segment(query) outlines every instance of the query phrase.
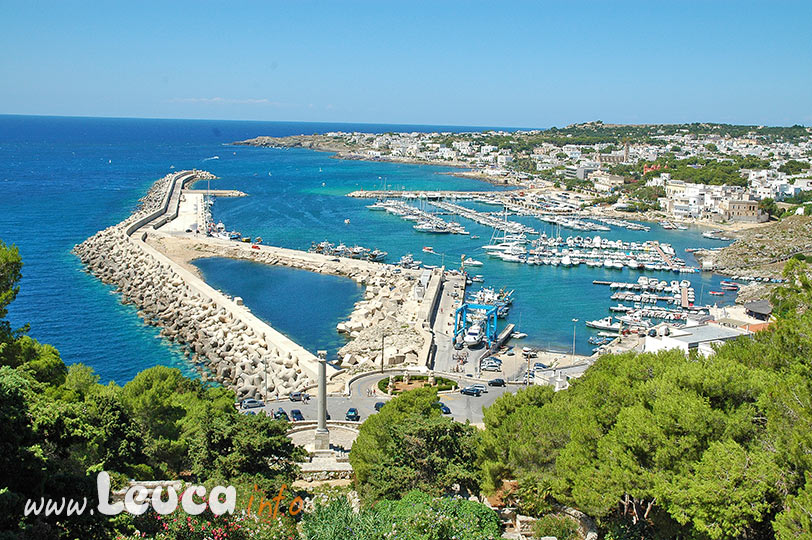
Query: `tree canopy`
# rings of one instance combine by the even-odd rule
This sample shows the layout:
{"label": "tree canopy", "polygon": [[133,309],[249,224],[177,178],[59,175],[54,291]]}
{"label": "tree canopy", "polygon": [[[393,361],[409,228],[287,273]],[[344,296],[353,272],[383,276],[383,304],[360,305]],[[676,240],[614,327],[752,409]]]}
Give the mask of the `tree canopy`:
{"label": "tree canopy", "polygon": [[[789,538],[806,523],[803,510],[808,508],[808,478],[812,468],[812,384],[809,361],[812,356],[812,314],[789,310],[769,330],[723,345],[710,358],[673,351],[651,354],[605,355],[566,391],[556,393],[534,388],[501,397],[486,412],[479,461],[488,491],[500,488],[503,479],[518,479],[520,506],[541,514],[553,504],[569,504],[600,520],[605,529],[618,523],[645,528],[647,537],[669,538],[676,536],[716,539],[766,537]],[[807,286],[797,280],[780,294],[793,298],[808,293]],[[801,261],[794,261],[796,275],[810,271]]]}

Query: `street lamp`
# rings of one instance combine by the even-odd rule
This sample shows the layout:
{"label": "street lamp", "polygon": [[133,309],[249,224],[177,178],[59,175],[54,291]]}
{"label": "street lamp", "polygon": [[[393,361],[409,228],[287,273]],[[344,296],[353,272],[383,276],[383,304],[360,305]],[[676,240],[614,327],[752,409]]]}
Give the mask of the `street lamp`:
{"label": "street lamp", "polygon": [[573,325],[573,334],[572,355],[572,361],[574,362],[575,351],[576,331],[576,323],[577,323],[579,319],[578,318],[574,318],[572,319]]}
{"label": "street lamp", "polygon": [[382,332],[381,341],[381,373],[384,373],[385,357],[384,353],[385,349],[384,342],[385,336],[386,338],[385,333]]}

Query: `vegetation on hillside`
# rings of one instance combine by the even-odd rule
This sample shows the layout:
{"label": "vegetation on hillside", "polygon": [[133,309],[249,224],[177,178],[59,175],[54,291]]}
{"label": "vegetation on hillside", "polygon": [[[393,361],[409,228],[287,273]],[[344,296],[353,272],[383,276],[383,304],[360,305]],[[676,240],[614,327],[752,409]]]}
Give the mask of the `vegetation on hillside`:
{"label": "vegetation on hillside", "polygon": [[[544,388],[533,388],[514,395],[506,394],[487,410],[479,458],[486,489],[499,489],[504,479],[518,479],[520,488],[514,495],[523,509],[540,514],[557,504],[571,505],[598,519],[605,530],[623,531],[647,538],[801,538],[808,520],[812,465],[812,376],[809,361],[812,356],[812,314],[791,308],[782,310],[782,319],[771,328],[752,337],[725,344],[710,358],[670,351],[657,354],[625,354],[604,356],[565,392],[554,393]],[[780,294],[808,303],[812,296],[808,266],[795,260],[795,278]]]}
{"label": "vegetation on hillside", "polygon": [[[467,496],[497,492],[523,513],[540,517],[535,532],[575,539],[575,523],[559,514],[560,506],[573,506],[596,520],[606,539],[809,539],[812,510],[812,288],[809,265],[800,257],[788,261],[784,275],[789,281],[772,293],[778,321],[765,331],[723,345],[709,358],[677,352],[606,355],[562,393],[540,385],[501,397],[485,411],[484,431],[451,420],[440,413],[434,387],[402,393],[365,421],[350,456],[362,508],[356,510],[343,492],[316,500],[313,512],[262,520],[251,514],[187,516],[180,512],[162,517],[151,510],[143,515],[23,516],[25,499],[87,497],[94,506],[96,472],[109,471],[117,488],[130,479],[175,479],[236,486],[243,509],[250,494],[276,492],[294,479],[301,452],[286,436],[287,424],[264,416],[238,414],[231,392],[183,377],[178,371],[160,366],[144,371],[124,386],[100,384],[92,369],[78,364],[66,368],[55,349],[29,338],[26,327],[13,329],[5,316],[17,293],[22,266],[17,250],[0,244],[0,509],[0,539],[24,538],[107,539],[111,538],[320,540],[404,538],[422,540],[498,538],[501,532],[497,514]],[[293,496],[289,491],[282,503],[284,509]]]}

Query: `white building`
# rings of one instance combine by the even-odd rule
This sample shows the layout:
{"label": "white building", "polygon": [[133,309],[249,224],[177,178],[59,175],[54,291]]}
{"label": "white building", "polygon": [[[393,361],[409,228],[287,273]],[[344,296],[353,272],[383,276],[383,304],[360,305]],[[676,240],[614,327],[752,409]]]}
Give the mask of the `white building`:
{"label": "white building", "polygon": [[694,326],[687,326],[683,328],[678,328],[663,323],[649,331],[655,335],[646,335],[644,346],[644,352],[655,352],[666,350],[678,349],[687,355],[690,351],[696,351],[704,356],[709,356],[713,354],[713,347],[721,344],[726,341],[750,334],[746,331],[716,324],[705,324]]}

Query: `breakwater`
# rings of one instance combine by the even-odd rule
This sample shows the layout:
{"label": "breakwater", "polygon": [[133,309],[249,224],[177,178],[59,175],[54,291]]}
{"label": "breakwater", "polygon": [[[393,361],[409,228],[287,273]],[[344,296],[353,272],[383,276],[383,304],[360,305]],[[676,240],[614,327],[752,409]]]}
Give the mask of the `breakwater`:
{"label": "breakwater", "polygon": [[141,202],[138,210],[122,222],[99,232],[74,248],[74,252],[90,272],[104,282],[115,286],[123,302],[136,305],[145,323],[162,327],[161,335],[182,345],[187,353],[206,375],[234,390],[238,398],[280,396],[309,386],[316,375],[313,355],[284,338],[237,303],[214,290],[190,272],[163,255],[145,242],[150,233],[177,213],[177,202],[183,185],[210,177],[210,173],[202,171],[184,171],[169,175],[155,182]]}
{"label": "breakwater", "polygon": [[347,367],[374,362],[379,334],[386,333],[393,337],[386,351],[390,361],[417,361],[427,354],[425,343],[430,340],[416,314],[421,304],[418,274],[378,263],[333,257],[269,246],[261,246],[192,234],[172,232],[176,227],[168,226],[183,213],[181,202],[196,192],[183,189],[192,183],[212,177],[203,171],[185,171],[169,175],[155,182],[132,215],[120,223],[99,232],[74,248],[85,267],[103,282],[115,286],[124,303],[134,304],[147,324],[159,326],[163,337],[181,344],[185,353],[198,366],[204,379],[210,377],[234,391],[240,400],[249,397],[271,399],[314,386],[318,362],[314,355],[259,319],[237,298],[231,298],[205,283],[189,261],[208,256],[230,257],[347,277],[367,287],[364,300],[354,310],[346,332],[352,340],[342,352],[341,359]]}
{"label": "breakwater", "polygon": [[402,269],[386,264],[263,245],[255,245],[216,238],[152,234],[148,241],[155,249],[167,254],[174,260],[182,262],[209,256],[226,257],[345,277],[365,287],[364,298],[355,305],[347,321],[338,324],[336,330],[352,340],[340,350],[338,361],[343,368],[380,366],[382,337],[386,350],[384,355],[388,363],[412,362],[425,364],[428,352],[425,346],[431,339],[422,326],[427,317],[422,308],[429,296],[426,292],[426,284],[421,279],[422,272]]}

